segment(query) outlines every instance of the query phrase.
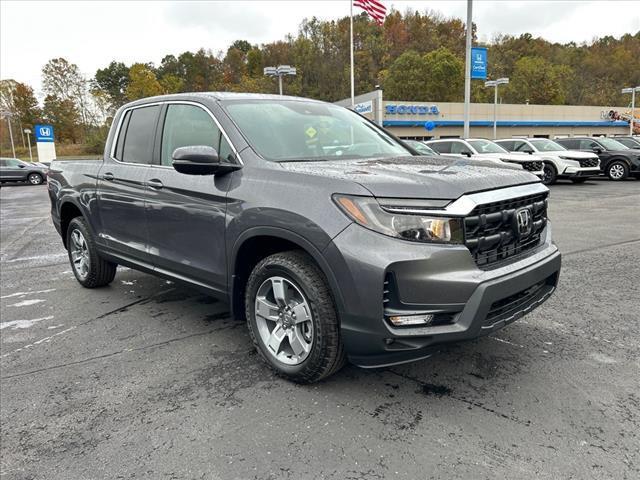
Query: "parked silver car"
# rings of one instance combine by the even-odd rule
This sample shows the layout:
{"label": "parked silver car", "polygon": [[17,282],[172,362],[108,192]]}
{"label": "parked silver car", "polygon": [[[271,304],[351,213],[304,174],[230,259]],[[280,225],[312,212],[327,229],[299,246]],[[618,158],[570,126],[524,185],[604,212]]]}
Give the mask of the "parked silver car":
{"label": "parked silver car", "polygon": [[37,163],[30,163],[14,158],[0,158],[0,182],[18,181],[19,182],[28,182],[33,185],[39,185],[45,182],[46,180],[48,169],[45,165]]}

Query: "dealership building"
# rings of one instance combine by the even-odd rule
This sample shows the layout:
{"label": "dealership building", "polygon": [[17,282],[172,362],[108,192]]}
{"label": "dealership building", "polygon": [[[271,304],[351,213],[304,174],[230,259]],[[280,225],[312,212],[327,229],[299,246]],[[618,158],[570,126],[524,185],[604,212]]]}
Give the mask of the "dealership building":
{"label": "dealership building", "polygon": [[[626,107],[602,106],[581,106],[514,104],[498,104],[497,109],[497,138],[528,137],[538,137],[551,138],[573,136],[604,136],[629,135],[629,122],[621,118],[630,118],[630,109]],[[383,126],[398,137],[409,139],[424,140],[442,138],[454,138],[463,136],[464,103],[447,102],[410,102],[384,99],[382,89],[355,97],[356,110]],[[472,103],[470,111],[470,137],[493,138],[494,105],[490,103]],[[350,106],[350,98],[336,103],[345,106]]]}

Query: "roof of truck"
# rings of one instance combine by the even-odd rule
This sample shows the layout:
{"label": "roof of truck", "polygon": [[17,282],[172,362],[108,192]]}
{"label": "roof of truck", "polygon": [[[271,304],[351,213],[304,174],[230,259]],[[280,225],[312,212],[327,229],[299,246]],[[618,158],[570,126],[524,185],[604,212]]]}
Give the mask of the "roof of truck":
{"label": "roof of truck", "polygon": [[249,93],[227,92],[186,92],[185,93],[169,94],[145,98],[130,103],[136,103],[140,102],[144,103],[184,99],[187,98],[207,98],[220,101],[237,100],[290,100],[307,101],[321,103],[325,103],[318,100],[301,97],[271,94]]}

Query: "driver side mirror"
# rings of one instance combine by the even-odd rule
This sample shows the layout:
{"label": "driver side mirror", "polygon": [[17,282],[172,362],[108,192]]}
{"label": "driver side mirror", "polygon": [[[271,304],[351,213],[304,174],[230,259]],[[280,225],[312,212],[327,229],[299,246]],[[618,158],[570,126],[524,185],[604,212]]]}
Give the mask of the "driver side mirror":
{"label": "driver side mirror", "polygon": [[528,155],[532,155],[534,152],[533,150],[529,149],[525,150],[524,151],[524,152],[530,154]]}
{"label": "driver side mirror", "polygon": [[594,146],[593,148],[592,146],[592,151],[597,154],[603,153],[602,152],[602,148],[598,146]]}
{"label": "driver side mirror", "polygon": [[25,165],[23,164],[18,164],[18,168],[25,168]]}
{"label": "driver side mirror", "polygon": [[467,151],[461,151],[462,155],[467,156],[469,158],[471,158],[472,154],[470,151],[466,150]]}
{"label": "driver side mirror", "polygon": [[172,155],[172,165],[175,170],[181,173],[192,175],[213,175],[226,172],[240,168],[238,165],[221,163],[218,153],[213,147],[201,145],[195,146],[188,146],[177,148]]}

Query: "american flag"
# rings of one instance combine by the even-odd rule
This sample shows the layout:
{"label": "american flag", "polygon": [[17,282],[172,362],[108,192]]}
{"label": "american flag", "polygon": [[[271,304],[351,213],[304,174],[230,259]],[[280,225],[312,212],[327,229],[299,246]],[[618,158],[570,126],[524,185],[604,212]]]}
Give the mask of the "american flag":
{"label": "american flag", "polygon": [[373,18],[375,22],[379,25],[383,25],[386,12],[386,8],[382,2],[378,0],[354,0],[353,3],[354,6],[361,8],[367,12],[369,16]]}

